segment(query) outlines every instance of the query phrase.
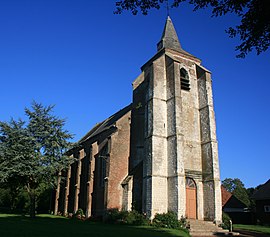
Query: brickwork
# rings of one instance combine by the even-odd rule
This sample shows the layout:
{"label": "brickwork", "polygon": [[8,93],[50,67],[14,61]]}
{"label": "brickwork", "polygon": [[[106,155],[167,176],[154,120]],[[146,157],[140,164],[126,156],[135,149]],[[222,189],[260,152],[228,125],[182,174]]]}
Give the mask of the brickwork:
{"label": "brickwork", "polygon": [[110,163],[110,167],[108,179],[108,192],[107,209],[111,208],[115,208],[122,209],[123,192],[123,188],[121,184],[124,179],[128,174],[128,163],[129,153],[130,127],[129,123],[130,117],[130,112],[129,112],[116,122],[117,132],[111,136],[111,144]]}

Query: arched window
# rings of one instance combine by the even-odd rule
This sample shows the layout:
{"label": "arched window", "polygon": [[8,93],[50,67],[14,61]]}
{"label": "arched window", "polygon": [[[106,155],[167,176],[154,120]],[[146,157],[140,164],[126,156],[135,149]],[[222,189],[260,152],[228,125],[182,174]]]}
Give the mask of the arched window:
{"label": "arched window", "polygon": [[189,188],[195,188],[196,190],[196,185],[193,179],[192,179],[188,177],[186,177],[186,187]]}
{"label": "arched window", "polygon": [[180,69],[180,73],[181,89],[184,90],[189,91],[190,89],[189,76],[187,72],[184,68],[182,68]]}

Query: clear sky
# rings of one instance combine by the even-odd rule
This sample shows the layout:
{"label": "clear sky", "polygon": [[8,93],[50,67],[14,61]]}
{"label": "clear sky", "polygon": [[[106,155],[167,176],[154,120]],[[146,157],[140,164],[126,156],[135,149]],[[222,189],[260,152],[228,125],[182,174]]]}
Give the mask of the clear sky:
{"label": "clear sky", "polygon": [[[106,118],[131,102],[132,98],[132,82],[140,73],[140,67],[156,53],[156,45],[160,39],[166,18],[166,9],[152,10],[148,16],[133,16],[129,11],[121,15],[113,15],[115,0],[0,0],[0,121],[8,121],[12,116],[16,119],[20,117],[24,118],[24,108],[30,106],[33,100],[46,105],[55,104],[55,114],[67,119],[66,128],[75,135],[74,142],[83,136],[92,126]],[[234,47],[239,43],[238,39],[230,39],[224,30],[238,23],[239,19],[233,16],[211,18],[210,10],[201,10],[194,13],[187,3],[179,8],[171,10],[170,14],[183,48],[202,60],[202,65],[212,71],[214,100],[216,115],[221,177],[240,178],[247,187],[254,187],[267,181],[270,177],[270,112],[269,108],[270,96],[270,80],[269,76],[270,60],[270,50],[259,56],[252,52],[244,59],[236,59]]]}

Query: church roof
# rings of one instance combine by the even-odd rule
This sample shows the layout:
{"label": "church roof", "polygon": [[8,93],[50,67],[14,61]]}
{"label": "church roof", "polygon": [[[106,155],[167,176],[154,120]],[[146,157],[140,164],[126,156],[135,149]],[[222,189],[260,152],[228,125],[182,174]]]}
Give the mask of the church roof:
{"label": "church roof", "polygon": [[180,55],[196,61],[197,65],[200,65],[201,61],[201,60],[184,50],[183,49],[181,45],[176,32],[174,26],[170,17],[168,16],[165,24],[161,39],[157,45],[157,48],[158,52],[140,68],[143,72],[147,66],[148,67],[154,60],[165,54],[175,60],[178,61],[177,56]]}
{"label": "church roof", "polygon": [[181,45],[176,32],[174,26],[170,17],[168,16],[165,24],[162,36],[160,41],[157,45],[157,49],[158,51],[164,48],[175,49],[173,50],[180,51],[181,49]]}
{"label": "church roof", "polygon": [[194,57],[193,55],[184,50],[183,49],[178,38],[177,34],[172,21],[170,17],[168,16],[165,24],[161,39],[157,45],[157,51],[159,52],[163,49],[169,49],[174,50],[178,52],[180,52],[188,56]]}
{"label": "church roof", "polygon": [[261,200],[270,199],[270,178],[266,183],[261,186],[253,195],[252,198],[254,198],[256,200]]}
{"label": "church roof", "polygon": [[130,104],[103,121],[95,125],[84,137],[80,139],[79,143],[82,143],[90,139],[93,139],[102,133],[109,130],[113,128],[116,128],[115,125],[116,122],[128,112],[131,110],[132,106],[132,104]]}

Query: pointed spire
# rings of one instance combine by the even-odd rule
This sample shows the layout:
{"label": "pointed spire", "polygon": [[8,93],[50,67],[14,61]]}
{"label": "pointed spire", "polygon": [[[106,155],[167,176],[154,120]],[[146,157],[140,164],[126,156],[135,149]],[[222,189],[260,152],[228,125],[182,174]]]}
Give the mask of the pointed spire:
{"label": "pointed spire", "polygon": [[176,32],[171,19],[170,16],[168,16],[166,22],[161,39],[159,43],[157,45],[157,49],[158,51],[164,48],[167,48],[179,51],[182,49]]}

